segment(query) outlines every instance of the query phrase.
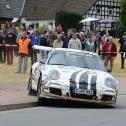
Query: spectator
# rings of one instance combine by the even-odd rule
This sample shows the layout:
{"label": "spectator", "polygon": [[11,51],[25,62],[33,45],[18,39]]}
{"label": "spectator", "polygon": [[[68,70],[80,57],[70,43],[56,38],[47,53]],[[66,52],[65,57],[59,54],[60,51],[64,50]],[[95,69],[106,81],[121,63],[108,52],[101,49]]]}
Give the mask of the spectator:
{"label": "spectator", "polygon": [[43,46],[47,46],[48,48],[49,45],[47,39],[48,41],[48,36],[46,36],[44,32],[43,34],[42,32],[40,40],[40,45]]}
{"label": "spectator", "polygon": [[50,23],[48,25],[48,29],[49,33],[53,31],[53,26],[52,25],[54,24]]}
{"label": "spectator", "polygon": [[22,63],[24,63],[23,66],[23,73],[26,73],[27,69],[28,57],[29,50],[28,52],[28,46],[31,46],[31,41],[28,37],[26,32],[22,33],[21,37],[18,41],[19,46],[18,55],[18,71],[15,73],[21,73],[22,71]]}
{"label": "spectator", "polygon": [[85,34],[87,39],[89,36],[92,36],[92,34],[89,28],[88,27]]}
{"label": "spectator", "polygon": [[114,59],[117,55],[117,49],[116,45],[113,41],[113,38],[111,37],[109,37],[109,42],[105,43],[105,45],[103,47],[103,52],[105,55],[105,60],[104,64],[107,68],[108,64],[109,60],[110,62],[110,67],[112,71],[113,69]]}
{"label": "spectator", "polygon": [[16,45],[16,40],[17,36],[13,33],[11,28],[9,28],[9,30],[7,34],[6,35],[6,44],[7,44],[6,48],[7,60],[7,64],[11,65],[12,63],[13,65],[13,45]]}
{"label": "spectator", "polygon": [[65,34],[62,30],[61,35],[61,39],[63,42],[63,48],[68,48],[68,45],[69,41],[65,35]]}
{"label": "spectator", "polygon": [[80,31],[79,36],[82,46],[82,50],[85,50],[85,46],[86,40],[85,36],[83,32],[81,32]]}
{"label": "spectator", "polygon": [[[17,40],[18,33],[16,28],[14,26],[12,29],[12,33],[16,36],[16,40]],[[16,44],[17,46],[14,47],[14,55],[17,56],[18,54],[18,46],[17,42],[15,42],[15,46]]]}
{"label": "spectator", "polygon": [[56,48],[62,48],[63,46],[63,41],[61,39],[61,34],[59,34],[58,33],[57,38],[58,39],[54,40],[53,47]]}
{"label": "spectator", "polygon": [[[45,35],[45,33],[42,33],[41,36],[40,45],[43,46],[44,46],[48,47],[49,45],[48,40],[48,36]],[[46,52],[45,50],[40,52],[41,54],[41,58],[46,59],[47,57],[47,51]]]}
{"label": "spectator", "polygon": [[[29,36],[30,41],[31,39],[31,44],[32,46],[36,45],[40,45],[40,39],[41,41],[40,34],[35,30],[34,29],[30,35]],[[37,53],[38,51],[31,48],[31,64],[35,63],[36,61],[37,63]]]}
{"label": "spectator", "polygon": [[0,47],[0,61],[1,63],[5,63],[6,61],[6,49],[4,45],[5,43],[5,38],[7,30],[6,29],[6,25],[5,24],[1,24],[0,37],[0,44],[2,44]]}
{"label": "spectator", "polygon": [[50,34],[45,36],[49,39],[47,39],[47,43],[49,44],[49,47],[53,47],[53,43],[54,41],[57,37],[58,36],[54,34]]}
{"label": "spectator", "polygon": [[124,61],[126,57],[126,33],[124,33],[123,38],[119,40],[120,46],[119,53],[120,51],[121,57],[121,69],[124,69]]}
{"label": "spectator", "polygon": [[102,60],[104,60],[104,58],[103,47],[106,42],[105,41],[105,34],[102,38],[101,36],[101,40],[99,44],[101,44],[99,46],[98,53]]}
{"label": "spectator", "polygon": [[109,42],[109,38],[110,38],[109,32],[106,32],[105,37],[105,42]]}
{"label": "spectator", "polygon": [[57,35],[58,33],[59,35],[62,31],[62,27],[60,23],[56,28]]}
{"label": "spectator", "polygon": [[95,53],[98,49],[98,53],[100,49],[101,39],[100,32],[98,32],[97,31],[96,36],[95,49]]}
{"label": "spectator", "polygon": [[88,36],[88,38],[85,44],[85,50],[87,51],[94,52],[95,50],[95,40],[92,36]]}
{"label": "spectator", "polygon": [[22,33],[26,32],[26,28],[25,30],[24,26],[21,26],[18,32],[17,38],[16,41],[18,44],[18,41],[21,37]]}
{"label": "spectator", "polygon": [[77,37],[77,36],[76,32],[73,32],[72,35],[72,37],[69,42],[68,47],[69,48],[73,49],[82,50],[82,47],[81,42]]}

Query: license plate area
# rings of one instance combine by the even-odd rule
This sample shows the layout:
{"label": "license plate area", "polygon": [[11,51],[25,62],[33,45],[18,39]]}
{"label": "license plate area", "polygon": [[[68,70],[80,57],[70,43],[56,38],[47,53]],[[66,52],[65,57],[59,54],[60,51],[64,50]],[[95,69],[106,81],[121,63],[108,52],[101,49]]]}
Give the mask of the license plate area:
{"label": "license plate area", "polygon": [[90,96],[94,95],[94,90],[82,89],[77,89],[76,87],[75,92],[77,94],[81,94]]}

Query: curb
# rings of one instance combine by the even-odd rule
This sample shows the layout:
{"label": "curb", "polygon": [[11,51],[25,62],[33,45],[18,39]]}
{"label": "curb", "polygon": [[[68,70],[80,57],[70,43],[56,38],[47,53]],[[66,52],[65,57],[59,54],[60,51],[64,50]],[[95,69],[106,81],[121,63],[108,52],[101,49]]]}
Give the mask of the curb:
{"label": "curb", "polygon": [[[35,101],[24,102],[20,103],[16,103],[12,104],[14,103],[10,104],[7,104],[3,105],[5,104],[1,105],[0,106],[0,111],[4,111],[11,110],[21,109],[28,108],[35,107],[39,106],[39,104],[37,100],[33,100]],[[118,97],[121,96],[125,96],[126,94],[126,93],[122,93],[121,95],[121,92],[118,96]]]}
{"label": "curb", "polygon": [[36,101],[34,102],[22,103],[12,104],[4,105],[0,105],[0,111],[14,110],[18,109],[22,109],[31,107],[35,107],[38,106],[38,102]]}

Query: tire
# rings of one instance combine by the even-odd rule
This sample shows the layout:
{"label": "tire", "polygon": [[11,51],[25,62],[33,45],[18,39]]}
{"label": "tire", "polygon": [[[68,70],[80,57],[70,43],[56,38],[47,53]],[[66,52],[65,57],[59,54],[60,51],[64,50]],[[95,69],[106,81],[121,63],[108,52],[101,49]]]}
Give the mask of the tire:
{"label": "tire", "polygon": [[28,94],[34,96],[38,95],[37,94],[36,91],[32,89],[32,68],[31,70],[29,80],[27,90],[28,88]]}
{"label": "tire", "polygon": [[44,97],[40,97],[41,92],[41,88],[42,78],[42,73],[40,73],[40,76],[38,82],[37,91],[38,101],[38,105],[41,105],[39,106],[43,105],[47,105],[48,103],[48,99]]}
{"label": "tire", "polygon": [[40,104],[43,98],[40,98],[41,88],[42,76],[41,72],[40,75],[38,82],[37,91],[38,100],[38,104]]}

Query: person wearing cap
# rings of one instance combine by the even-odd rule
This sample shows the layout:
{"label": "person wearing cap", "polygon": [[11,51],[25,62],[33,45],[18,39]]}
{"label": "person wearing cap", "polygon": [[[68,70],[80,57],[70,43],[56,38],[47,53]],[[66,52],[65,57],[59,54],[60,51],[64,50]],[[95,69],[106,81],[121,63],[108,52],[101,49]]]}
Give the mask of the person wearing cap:
{"label": "person wearing cap", "polygon": [[124,69],[124,63],[126,56],[126,31],[123,35],[123,37],[119,40],[120,46],[119,53],[120,51],[121,57],[121,69]]}
{"label": "person wearing cap", "polygon": [[31,41],[28,37],[26,32],[25,32],[21,34],[21,37],[18,41],[19,48],[18,53],[18,71],[15,73],[21,73],[22,71],[22,63],[23,65],[23,73],[26,73],[27,69],[28,57],[29,52],[28,47],[31,46]]}

